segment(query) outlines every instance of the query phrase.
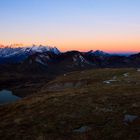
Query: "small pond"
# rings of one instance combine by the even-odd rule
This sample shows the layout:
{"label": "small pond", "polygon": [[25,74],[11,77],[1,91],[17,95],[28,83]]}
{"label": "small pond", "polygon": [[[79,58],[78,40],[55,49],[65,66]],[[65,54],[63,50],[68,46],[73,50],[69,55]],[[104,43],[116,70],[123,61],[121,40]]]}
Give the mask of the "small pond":
{"label": "small pond", "polygon": [[1,90],[0,93],[0,105],[3,104],[11,103],[16,101],[20,99],[21,99],[21,98],[15,95],[13,95],[12,91],[6,90]]}

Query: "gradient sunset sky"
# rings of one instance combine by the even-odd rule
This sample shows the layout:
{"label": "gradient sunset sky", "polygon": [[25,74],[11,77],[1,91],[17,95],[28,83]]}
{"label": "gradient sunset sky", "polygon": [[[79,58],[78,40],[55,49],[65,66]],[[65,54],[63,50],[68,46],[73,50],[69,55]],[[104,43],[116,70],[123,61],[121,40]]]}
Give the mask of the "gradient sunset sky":
{"label": "gradient sunset sky", "polygon": [[55,46],[62,50],[79,50],[83,51],[92,50],[97,50],[97,49],[110,52],[136,52],[140,51],[140,0],[0,0],[0,43],[5,45],[18,43],[27,44],[39,44]]}

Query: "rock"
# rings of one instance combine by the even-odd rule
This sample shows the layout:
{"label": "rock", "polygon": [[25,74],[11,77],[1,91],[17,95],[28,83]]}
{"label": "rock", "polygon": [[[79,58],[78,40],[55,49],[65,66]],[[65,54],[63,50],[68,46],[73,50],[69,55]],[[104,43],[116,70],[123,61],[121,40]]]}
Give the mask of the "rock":
{"label": "rock", "polygon": [[128,77],[129,73],[124,73],[123,75],[124,77]]}
{"label": "rock", "polygon": [[23,120],[20,118],[18,118],[14,120],[15,123],[20,124],[20,122]]}
{"label": "rock", "polygon": [[103,83],[110,84],[112,82],[114,82],[118,80],[110,79],[112,80],[103,81]]}
{"label": "rock", "polygon": [[45,138],[42,134],[41,136],[37,137],[37,140],[45,140]]}
{"label": "rock", "polygon": [[73,132],[82,133],[89,131],[91,128],[88,126],[81,126],[81,127],[73,130]]}
{"label": "rock", "polygon": [[128,114],[124,116],[124,120],[123,120],[125,124],[129,124],[132,123],[139,118],[137,115],[130,115]]}
{"label": "rock", "polygon": [[112,112],[114,110],[110,108],[101,108],[98,110],[105,112]]}
{"label": "rock", "polygon": [[110,84],[112,82],[108,81],[103,81],[103,83]]}
{"label": "rock", "polygon": [[134,104],[133,102],[132,107],[137,108],[135,107],[139,107],[139,105],[135,103]]}
{"label": "rock", "polygon": [[117,78],[117,76],[115,76],[114,75],[113,80],[116,80]]}
{"label": "rock", "polygon": [[75,85],[71,82],[68,82],[64,83],[58,83],[51,85],[48,87],[50,91],[51,90],[60,90],[68,88],[73,88],[74,86]]}
{"label": "rock", "polygon": [[64,83],[62,88],[73,88],[74,87],[74,83],[72,82],[67,82],[65,83]]}

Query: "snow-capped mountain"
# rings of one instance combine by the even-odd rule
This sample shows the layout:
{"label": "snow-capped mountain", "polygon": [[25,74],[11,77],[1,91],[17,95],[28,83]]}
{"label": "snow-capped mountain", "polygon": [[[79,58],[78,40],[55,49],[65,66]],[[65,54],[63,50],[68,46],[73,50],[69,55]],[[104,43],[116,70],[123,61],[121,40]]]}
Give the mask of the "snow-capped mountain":
{"label": "snow-capped mountain", "polygon": [[42,46],[43,45],[38,46],[34,45],[32,46],[13,48],[12,46],[0,48],[0,65],[2,69],[5,65],[10,67],[11,69],[16,70],[22,71],[20,70],[27,71],[31,71],[29,72],[36,71],[48,71],[56,73],[57,72],[66,72],[76,70],[86,69],[90,68],[94,68],[119,67],[140,67],[140,54],[137,54],[128,56],[124,56],[109,54],[105,52],[99,50],[95,51],[84,52],[74,51],[70,51],[61,53],[56,47]]}
{"label": "snow-capped mountain", "polygon": [[40,45],[40,46],[33,45],[32,47],[26,47],[21,49],[25,52],[36,53],[37,52],[41,53],[48,52],[52,52],[56,54],[59,54],[60,52],[56,47],[44,46]]}
{"label": "snow-capped mountain", "polygon": [[78,66],[78,65],[82,67],[89,65],[92,65],[92,63],[88,60],[86,56],[79,52],[76,53],[76,51],[74,55],[73,53],[72,59],[74,63],[74,64]]}
{"label": "snow-capped mountain", "polygon": [[31,46],[27,47],[21,47],[15,48],[11,46],[4,47],[0,48],[0,63],[17,63],[21,62],[26,59],[31,55],[35,54],[36,53],[43,53],[50,52],[55,54],[57,55],[61,52],[55,47],[44,46],[40,45],[41,46],[32,45],[34,46],[29,47]]}
{"label": "snow-capped mountain", "polygon": [[32,47],[28,46],[30,47],[22,47],[14,48],[10,46],[11,47],[6,47],[0,48],[0,57],[10,57],[15,55],[28,54],[33,54],[37,52],[43,53],[44,52],[52,52],[56,54],[58,54],[61,52],[55,47],[44,46],[40,45],[40,46],[33,45]]}
{"label": "snow-capped mountain", "polygon": [[87,53],[87,54],[97,56],[109,56],[111,54],[98,50],[94,51],[92,50],[88,52]]}
{"label": "snow-capped mountain", "polygon": [[2,47],[4,48],[0,48],[0,57],[8,57],[15,54],[20,52],[21,50],[21,48],[16,48],[6,47]]}

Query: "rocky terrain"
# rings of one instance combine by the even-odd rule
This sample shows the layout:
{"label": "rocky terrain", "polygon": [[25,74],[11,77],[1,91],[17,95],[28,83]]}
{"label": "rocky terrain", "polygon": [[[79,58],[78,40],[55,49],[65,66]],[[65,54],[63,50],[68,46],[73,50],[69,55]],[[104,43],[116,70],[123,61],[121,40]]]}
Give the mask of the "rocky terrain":
{"label": "rocky terrain", "polygon": [[13,103],[0,105],[0,140],[139,140],[140,138],[140,53],[128,55],[111,54],[100,51],[95,51],[83,52],[75,51],[61,52],[56,48],[41,46],[34,46],[24,48],[20,47],[18,48],[6,47],[0,48],[0,90],[7,89],[13,92],[14,95],[23,98]]}
{"label": "rocky terrain", "polygon": [[6,71],[10,72],[27,73],[46,73],[56,75],[65,73],[73,71],[88,69],[95,68],[124,68],[133,67],[137,68],[140,67],[140,53],[126,55],[126,54],[122,55],[118,54],[110,54],[102,51],[96,50],[98,51],[91,51],[85,52],[73,51],[61,52],[55,47],[41,46],[43,45],[37,46],[34,45],[30,47],[22,47],[16,48],[8,47],[0,48],[0,72]]}
{"label": "rocky terrain", "polygon": [[72,72],[65,73],[55,77],[51,80],[45,82],[45,78],[39,81],[37,79],[32,81],[39,82],[41,85],[36,92],[37,93],[32,92],[32,94],[15,103],[0,106],[0,139],[3,140],[139,140],[140,138],[140,69],[136,68],[122,68],[118,69],[107,68],[101,69],[84,70]]}

